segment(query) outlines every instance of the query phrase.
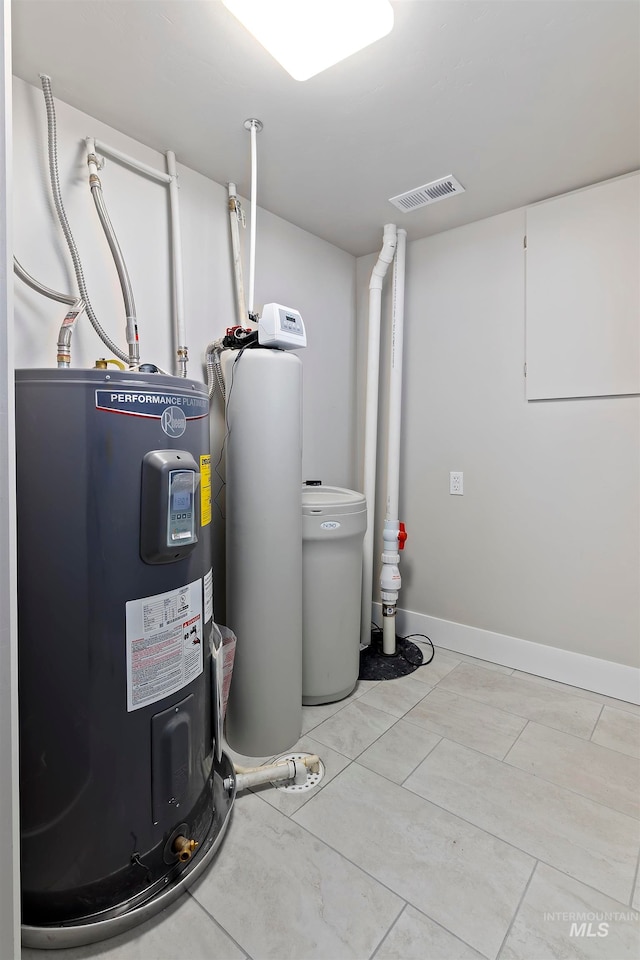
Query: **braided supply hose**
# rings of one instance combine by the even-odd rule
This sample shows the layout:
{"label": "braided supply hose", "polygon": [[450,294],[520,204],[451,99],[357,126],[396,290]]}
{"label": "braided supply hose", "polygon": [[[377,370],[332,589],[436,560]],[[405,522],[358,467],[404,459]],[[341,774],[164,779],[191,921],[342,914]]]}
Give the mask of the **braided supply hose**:
{"label": "braided supply hose", "polygon": [[62,200],[58,168],[56,118],[50,77],[42,73],[40,77],[45,101],[47,119],[49,172],[53,197],[58,219],[68,246],[81,299],[84,301],[86,313],[93,328],[108,350],[125,363],[129,364],[129,357],[110,338],[100,324],[91,305],[87,289],[80,257],[66,214]]}

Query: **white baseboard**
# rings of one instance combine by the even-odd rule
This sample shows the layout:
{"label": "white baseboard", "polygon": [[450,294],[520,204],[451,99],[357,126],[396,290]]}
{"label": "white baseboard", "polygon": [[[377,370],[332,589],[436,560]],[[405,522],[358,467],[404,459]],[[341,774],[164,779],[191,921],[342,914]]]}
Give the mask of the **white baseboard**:
{"label": "white baseboard", "polygon": [[[397,634],[423,633],[430,637],[436,647],[440,647],[532,674],[636,704],[640,703],[640,669],[574,652],[509,636],[399,608],[397,616]],[[381,605],[373,604],[374,620],[381,624]]]}

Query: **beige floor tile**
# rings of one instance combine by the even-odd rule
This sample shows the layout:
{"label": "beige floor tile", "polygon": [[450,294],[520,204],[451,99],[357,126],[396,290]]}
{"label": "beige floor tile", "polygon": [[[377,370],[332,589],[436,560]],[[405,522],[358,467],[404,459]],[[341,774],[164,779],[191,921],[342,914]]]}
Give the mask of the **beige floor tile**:
{"label": "beige floor tile", "polygon": [[543,864],[538,865],[500,956],[500,960],[551,960],[556,957],[565,960],[636,960],[640,953],[640,928],[628,907]]}
{"label": "beige floor tile", "polygon": [[455,743],[443,739],[405,782],[404,787],[483,828],[519,848],[622,902],[628,902],[631,895],[640,843],[638,821],[559,786]]}
{"label": "beige floor tile", "polygon": [[192,888],[194,896],[254,960],[293,958],[297,960],[337,958],[345,960],[370,956],[400,912],[403,900],[255,795],[247,794],[236,803],[232,823],[211,871]]}
{"label": "beige floor tile", "polygon": [[535,723],[529,723],[507,756],[506,762],[522,769],[636,818],[640,817],[640,762],[608,748]]}
{"label": "beige floor tile", "polygon": [[505,675],[466,663],[461,663],[439,683],[439,689],[446,689],[497,708],[589,740],[601,709],[600,705],[583,698],[570,695],[563,691],[557,691],[527,679]]}
{"label": "beige floor tile", "polygon": [[522,718],[471,699],[445,690],[438,686],[433,690],[416,706],[405,715],[405,721],[419,726],[433,734],[463,743],[498,759],[503,758],[525,726],[527,721]]}
{"label": "beige floor tile", "polygon": [[[415,678],[423,683],[433,687],[462,661],[453,654],[450,655],[445,651],[440,648],[436,648],[434,659],[429,663],[416,670],[411,676]],[[428,652],[426,656],[428,659]]]}
{"label": "beige floor tile", "polygon": [[325,745],[305,736],[293,747],[290,753],[300,752],[319,755],[324,765],[324,775],[322,779],[314,789],[308,792],[292,792],[266,784],[252,789],[252,791],[282,813],[289,816],[297,810],[351,762],[350,760]]}
{"label": "beige floor tile", "polygon": [[400,718],[424,697],[428,692],[424,684],[415,679],[413,673],[409,676],[380,682],[375,688],[363,695],[360,699],[360,703],[365,703],[371,706],[389,713],[396,718]]}
{"label": "beige floor tile", "polygon": [[303,706],[302,711],[302,735],[306,734],[325,720],[334,715],[353,701],[358,699],[371,690],[375,688],[380,681],[366,681],[358,680],[356,687],[352,693],[347,697],[340,701],[325,704],[310,706]]}
{"label": "beige floor tile", "polygon": [[426,960],[426,958],[437,958],[437,960],[483,960],[482,956],[473,949],[420,912],[408,904],[401,915],[375,955],[375,960]]}
{"label": "beige floor tile", "polygon": [[513,676],[531,680],[540,684],[559,691],[563,691],[571,695],[578,696],[609,706],[640,716],[640,705],[629,702],[619,700],[615,698],[579,687],[531,674],[522,671],[514,670]]}
{"label": "beige floor tile", "polygon": [[358,757],[358,763],[394,782],[401,784],[406,778],[427,755],[440,740],[440,737],[418,727],[400,720],[385,733]]}
{"label": "beige floor tile", "polygon": [[[181,899],[161,913],[133,930],[102,942],[73,949],[51,950],[34,950],[23,947],[21,960],[108,960],[175,960],[179,957],[187,957],[191,960],[240,960],[246,956],[232,940],[189,895],[185,894]],[[215,871],[215,859],[207,872]]]}
{"label": "beige floor tile", "polygon": [[533,859],[494,837],[414,795],[354,762],[296,814],[293,819],[335,848],[446,929],[489,958],[495,958],[534,866]]}
{"label": "beige floor tile", "polygon": [[346,704],[343,702],[335,703],[303,707],[302,716],[302,735],[308,734],[312,730],[327,719],[340,711]]}
{"label": "beige floor tile", "polygon": [[606,706],[603,710],[592,736],[594,742],[632,757],[640,758],[640,716],[635,716],[628,712]]}
{"label": "beige floor tile", "polygon": [[450,651],[443,648],[436,649],[442,649],[444,653],[463,662],[465,662],[491,670],[495,672],[499,672],[508,675],[513,674],[513,669],[504,665],[496,663],[453,651]]}
{"label": "beige floor tile", "polygon": [[377,739],[396,722],[392,715],[356,700],[339,712],[313,729],[313,739],[330,747],[344,756],[354,759]]}

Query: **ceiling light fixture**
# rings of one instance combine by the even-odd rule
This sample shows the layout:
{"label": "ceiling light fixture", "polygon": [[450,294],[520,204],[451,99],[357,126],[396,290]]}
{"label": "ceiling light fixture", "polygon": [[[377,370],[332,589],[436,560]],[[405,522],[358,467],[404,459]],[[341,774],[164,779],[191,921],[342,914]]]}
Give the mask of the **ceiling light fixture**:
{"label": "ceiling light fixture", "polygon": [[306,80],[387,35],[393,27],[394,15],[389,0],[223,0],[224,5],[285,69],[297,80]]}

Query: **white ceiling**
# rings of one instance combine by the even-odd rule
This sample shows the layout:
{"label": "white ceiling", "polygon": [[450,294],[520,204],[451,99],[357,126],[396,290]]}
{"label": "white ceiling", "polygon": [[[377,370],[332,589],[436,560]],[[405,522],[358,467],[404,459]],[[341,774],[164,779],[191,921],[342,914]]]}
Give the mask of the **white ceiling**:
{"label": "white ceiling", "polygon": [[[13,0],[14,73],[37,85],[39,71],[51,74],[55,96],[159,150],[174,149],[180,161],[221,183],[234,180],[245,197],[249,191],[249,136],[242,122],[255,116],[265,125],[258,137],[259,205],[358,256],[380,248],[382,224],[395,221],[414,239],[636,169],[640,164],[640,3],[635,0],[404,0],[394,1],[395,27],[388,37],[302,84],[290,78],[216,0]],[[407,214],[390,205],[387,198],[451,173],[466,187],[466,193]]]}

